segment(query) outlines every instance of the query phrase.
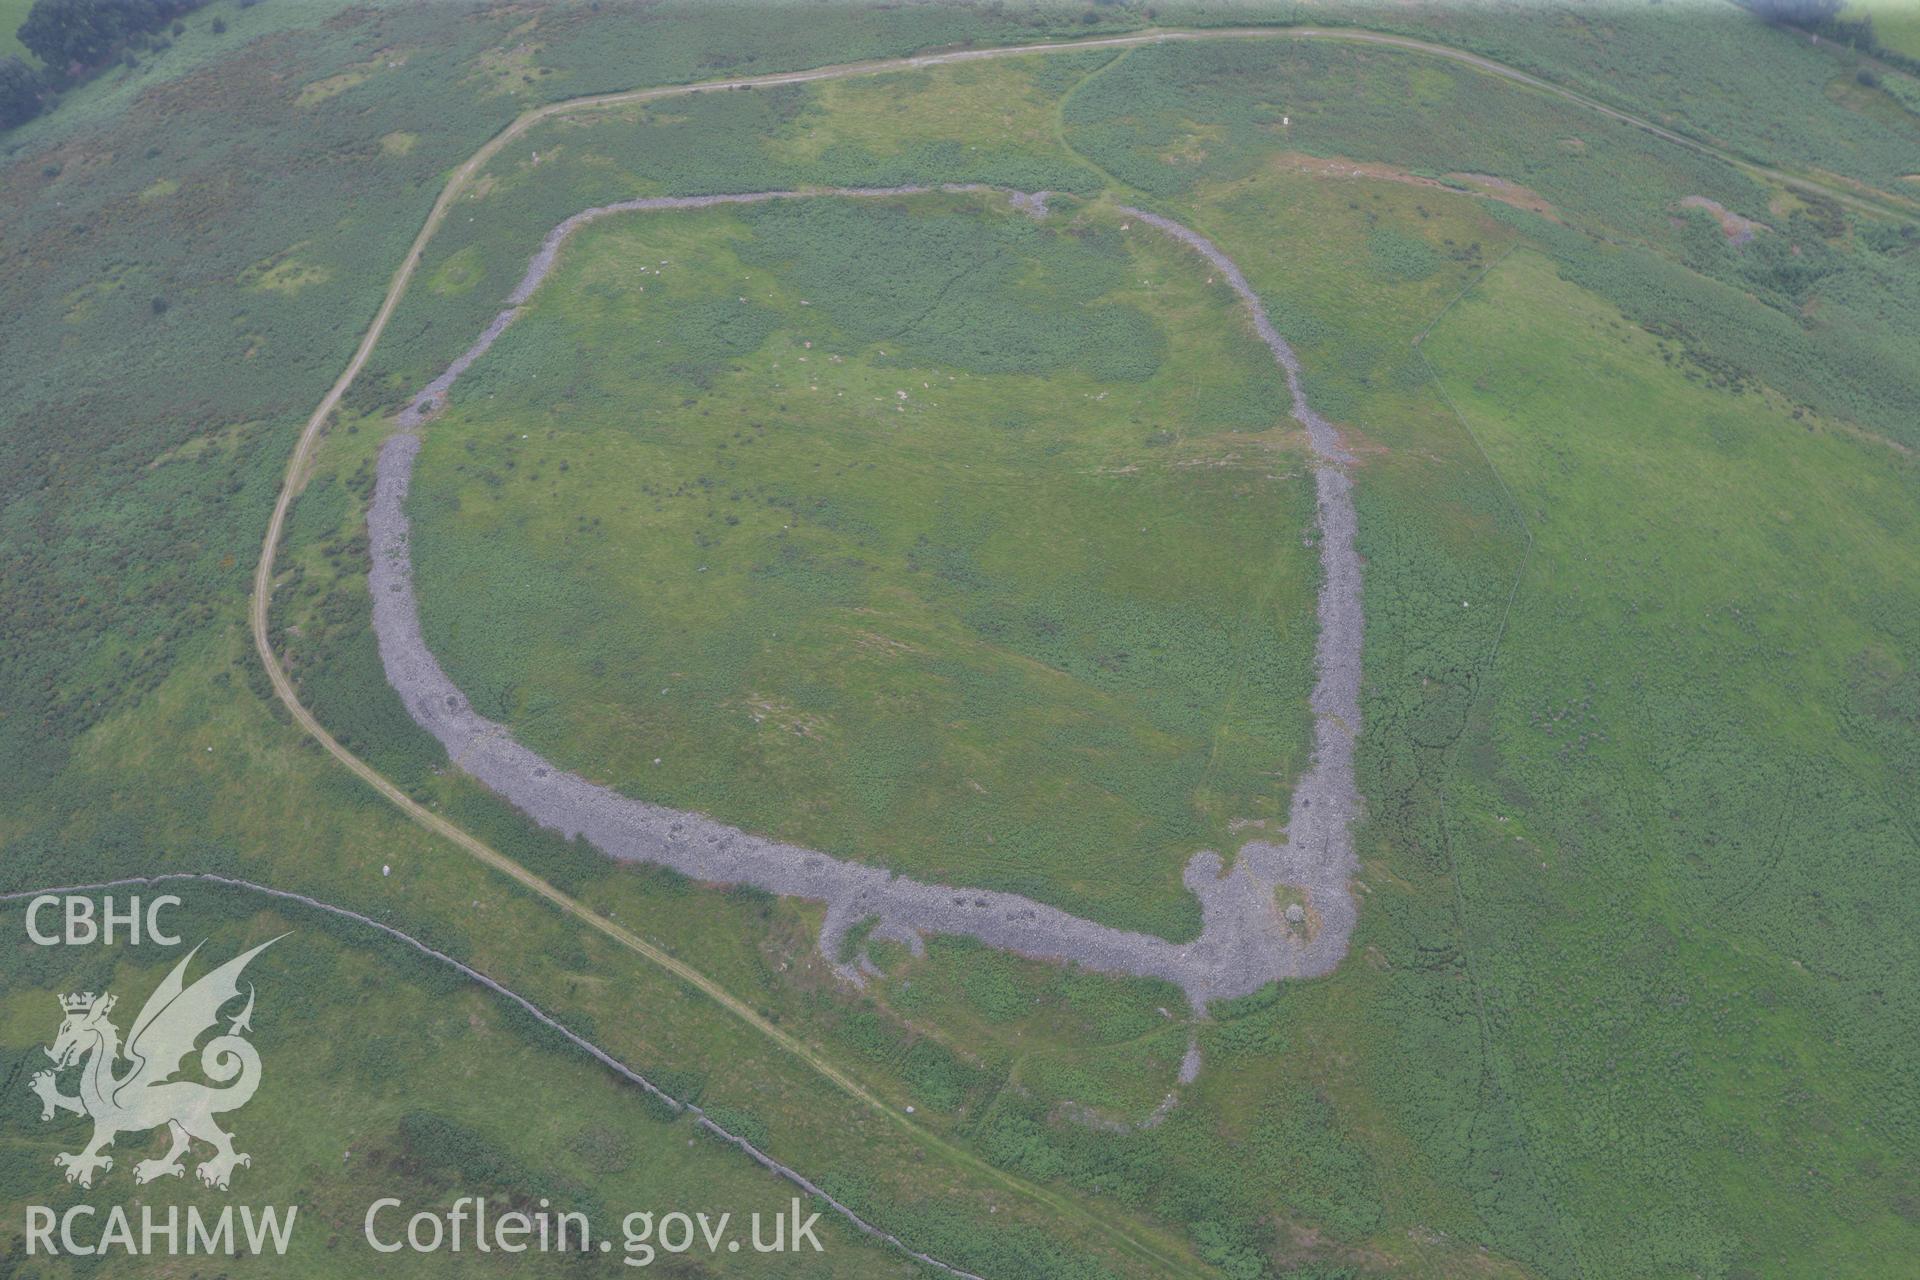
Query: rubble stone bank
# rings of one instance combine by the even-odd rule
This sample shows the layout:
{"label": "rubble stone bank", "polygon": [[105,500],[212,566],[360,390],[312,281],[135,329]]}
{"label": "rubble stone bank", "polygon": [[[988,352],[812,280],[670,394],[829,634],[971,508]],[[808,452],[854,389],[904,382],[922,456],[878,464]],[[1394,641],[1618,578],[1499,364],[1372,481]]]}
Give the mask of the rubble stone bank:
{"label": "rubble stone bank", "polygon": [[[901,941],[918,952],[926,934],[963,934],[1000,949],[1102,972],[1164,979],[1179,985],[1197,1010],[1213,999],[1246,995],[1275,980],[1326,975],[1340,964],[1357,915],[1350,880],[1357,867],[1351,829],[1360,809],[1353,768],[1362,648],[1362,585],[1348,455],[1335,428],[1306,401],[1297,360],[1238,267],[1210,241],[1181,224],[1139,209],[1120,212],[1189,246],[1218,270],[1248,308],[1254,329],[1287,376],[1292,416],[1306,428],[1314,452],[1321,562],[1312,761],[1294,789],[1285,843],[1248,842],[1229,870],[1215,851],[1197,851],[1186,865],[1182,882],[1200,901],[1203,925],[1199,937],[1184,943],[1105,926],[1019,895],[923,882],[878,867],[757,836],[699,814],[677,811],[621,794],[553,765],[515,740],[508,728],[477,714],[425,645],[413,583],[406,499],[420,443],[418,430],[443,408],[452,385],[505,331],[550,272],[565,241],[579,227],[608,215],[804,198],[873,198],[990,189],[958,184],[941,187],[849,188],[631,200],[584,210],[552,228],[507,304],[471,347],[409,403],[380,453],[369,521],[374,628],[386,674],[414,720],[443,743],[453,762],[548,829],[584,838],[611,858],[664,865],[697,880],[753,887],[828,904],[819,946],[831,960],[854,925],[877,917],[874,936]],[[1306,897],[1318,919],[1310,937],[1289,925],[1275,897],[1282,884]],[[1000,192],[1033,216],[1045,217],[1045,193]]]}

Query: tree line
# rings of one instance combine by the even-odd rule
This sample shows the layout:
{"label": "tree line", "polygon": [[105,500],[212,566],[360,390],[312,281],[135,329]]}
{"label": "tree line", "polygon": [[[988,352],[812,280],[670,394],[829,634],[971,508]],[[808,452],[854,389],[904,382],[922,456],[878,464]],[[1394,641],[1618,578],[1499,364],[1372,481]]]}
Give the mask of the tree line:
{"label": "tree line", "polygon": [[[1880,42],[1874,30],[1871,13],[1847,14],[1842,0],[1739,0],[1745,7],[1769,22],[1796,27],[1876,58],[1914,74],[1920,74],[1920,60]],[[1861,83],[1873,86],[1878,79],[1870,69],[1859,72]]]}
{"label": "tree line", "polygon": [[[205,4],[207,0],[36,0],[15,37],[42,65],[37,66],[15,54],[0,60],[0,129],[13,128],[47,109],[58,92],[115,62],[137,65],[137,52],[168,47],[167,29],[176,37],[184,32],[183,16]],[[213,30],[225,31],[224,20],[215,19]],[[241,0],[243,8],[255,0]]]}

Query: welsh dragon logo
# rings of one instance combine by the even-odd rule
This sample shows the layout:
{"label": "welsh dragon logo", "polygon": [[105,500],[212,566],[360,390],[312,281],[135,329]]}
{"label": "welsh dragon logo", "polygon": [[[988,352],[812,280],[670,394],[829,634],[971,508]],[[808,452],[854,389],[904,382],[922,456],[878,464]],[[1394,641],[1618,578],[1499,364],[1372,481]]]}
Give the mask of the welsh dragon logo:
{"label": "welsh dragon logo", "polygon": [[[54,1156],[69,1182],[90,1188],[96,1172],[111,1171],[114,1160],[103,1152],[121,1134],[168,1127],[172,1146],[161,1158],[140,1160],[134,1167],[135,1182],[144,1184],[163,1176],[183,1177],[182,1157],[195,1139],[214,1148],[214,1155],[196,1167],[196,1175],[206,1186],[227,1190],[235,1167],[252,1164],[214,1118],[247,1104],[259,1086],[261,1067],[257,1051],[242,1035],[249,1030],[255,995],[249,983],[245,1007],[200,1050],[200,1070],[214,1085],[173,1078],[202,1035],[218,1023],[221,1009],[240,995],[239,978],[246,965],[278,937],[248,951],[186,986],[183,977],[197,946],[160,983],[137,1015],[123,1048],[118,1029],[109,1018],[117,997],[90,992],[60,997],[64,1019],[54,1043],[44,1050],[56,1067],[37,1073],[29,1083],[43,1103],[42,1122],[64,1110],[93,1119],[93,1137],[82,1151]],[[78,1096],[60,1093],[57,1075],[76,1065],[81,1069]],[[116,1075],[116,1063],[124,1058],[128,1069]]]}

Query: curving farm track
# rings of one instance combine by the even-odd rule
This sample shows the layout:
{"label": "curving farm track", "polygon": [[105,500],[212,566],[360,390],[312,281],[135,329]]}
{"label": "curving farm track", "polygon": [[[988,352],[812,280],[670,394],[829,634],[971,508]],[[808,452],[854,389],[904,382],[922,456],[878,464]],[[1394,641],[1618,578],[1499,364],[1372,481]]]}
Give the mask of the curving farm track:
{"label": "curving farm track", "polygon": [[249,619],[255,647],[274,691],[297,725],[335,758],[413,820],[631,950],[681,977],[797,1055],[856,1097],[889,1111],[862,1087],[701,974],[581,904],[503,854],[417,802],[338,742],[303,704],[271,644],[270,617],[277,549],[293,502],[308,475],[317,442],[348,387],[361,372],[410,285],[425,250],[457,198],[494,156],[537,124],[567,112],[640,103],[672,97],[746,87],[766,87],[872,75],[992,58],[1099,48],[1122,48],[1174,41],[1253,39],[1323,40],[1390,47],[1467,65],[1482,73],[1552,95],[1670,143],[1713,156],[1736,167],[1784,185],[1817,191],[1863,211],[1885,216],[1891,207],[1818,181],[1768,168],[1496,61],[1430,41],[1352,28],[1290,27],[1204,31],[1168,30],[1083,40],[960,51],[832,66],[804,71],[633,90],[555,102],[523,113],[452,172],[394,276],[351,360],[305,424],[292,455],[268,525],[253,582]]}
{"label": "curving farm track", "polygon": [[[555,102],[520,115],[452,172],[395,272],[350,361],[307,420],[296,443],[268,523],[250,597],[249,622],[254,645],[272,687],[296,725],[349,770],[414,821],[614,941],[699,990],[850,1095],[916,1133],[920,1141],[991,1178],[1084,1220],[1088,1212],[1047,1191],[1018,1180],[930,1133],[866,1089],[814,1049],[773,1024],[702,973],[579,902],[460,827],[422,805],[342,745],[304,705],[273,648],[269,632],[276,554],[293,503],[309,473],[315,448],[344,393],[361,372],[409,288],[423,252],[459,196],[494,156],[537,124],[568,112],[627,105],[717,90],[805,83],[953,64],[977,59],[1194,40],[1251,39],[1325,40],[1390,47],[1466,65],[1482,73],[1564,100],[1664,141],[1712,156],[1749,174],[1788,186],[1829,196],[1858,211],[1877,216],[1907,216],[1912,204],[1881,192],[1859,193],[1764,166],[1496,61],[1434,42],[1350,28],[1292,28],[1201,31],[1152,31],[1124,36],[953,52],[825,67],[805,71],[640,89]],[[1109,1225],[1131,1250],[1174,1272],[1192,1269]]]}

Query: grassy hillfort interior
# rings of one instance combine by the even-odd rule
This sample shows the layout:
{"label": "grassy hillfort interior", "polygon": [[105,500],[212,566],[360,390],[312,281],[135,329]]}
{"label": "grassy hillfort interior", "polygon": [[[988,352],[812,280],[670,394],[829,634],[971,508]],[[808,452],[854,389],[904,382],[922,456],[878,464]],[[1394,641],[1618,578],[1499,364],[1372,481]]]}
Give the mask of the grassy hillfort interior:
{"label": "grassy hillfort interior", "polygon": [[[1889,1277],[1920,1257],[1920,880],[1920,12],[1898,0],[1552,4],[482,2],[38,0],[1,6],[0,359],[0,1220],[11,1275],[154,1274],[150,1250],[76,1247],[110,1210],[299,1207],[283,1253],[167,1262],[231,1274],[446,1275],[650,1266],[678,1275],[1019,1278]],[[267,941],[179,1080],[247,1080],[224,1188],[93,1081],[155,1052],[145,1002]],[[488,1254],[376,1244],[466,1203],[485,1217],[575,1209],[607,1247]],[[180,947],[77,942],[64,900],[99,918],[167,894]],[[734,1243],[657,1235],[668,1211],[732,1212]],[[780,1252],[750,1236],[792,1203]]]}

